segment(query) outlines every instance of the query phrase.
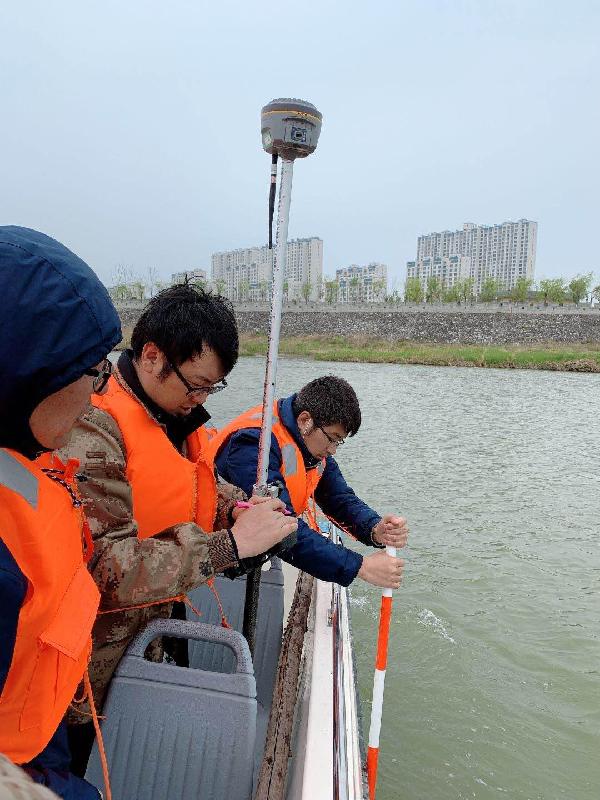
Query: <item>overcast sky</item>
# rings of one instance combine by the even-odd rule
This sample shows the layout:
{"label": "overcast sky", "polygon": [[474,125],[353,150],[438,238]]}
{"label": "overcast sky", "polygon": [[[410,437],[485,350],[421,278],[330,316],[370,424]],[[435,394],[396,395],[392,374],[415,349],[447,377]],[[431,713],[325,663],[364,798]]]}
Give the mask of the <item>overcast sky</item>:
{"label": "overcast sky", "polygon": [[71,246],[108,282],[117,264],[129,265],[142,274],[151,265],[163,275],[193,267],[210,267],[211,252],[265,243],[269,158],[260,147],[260,107],[276,96],[298,96],[315,103],[325,117],[318,152],[295,164],[290,237],[320,236],[324,241],[324,273],[352,263],[387,262],[392,283],[404,281],[406,260],[414,259],[418,234],[461,227],[464,221],[489,224],[525,217],[539,222],[536,278],[600,270],[597,234],[600,223],[600,2],[516,0],[311,1],[282,3],[113,0],[92,3],[79,0],[21,0],[2,4],[0,58],[0,221],[39,228]]}

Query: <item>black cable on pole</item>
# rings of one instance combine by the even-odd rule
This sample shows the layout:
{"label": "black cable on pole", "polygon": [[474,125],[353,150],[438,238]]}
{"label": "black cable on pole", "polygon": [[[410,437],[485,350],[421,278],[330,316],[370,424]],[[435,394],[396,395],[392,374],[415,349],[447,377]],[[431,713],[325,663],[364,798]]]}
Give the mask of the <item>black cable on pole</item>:
{"label": "black cable on pole", "polygon": [[260,587],[261,577],[261,568],[259,567],[247,573],[245,600],[243,618],[243,625],[242,632],[247,641],[251,656],[254,657],[255,643],[255,635]]}
{"label": "black cable on pole", "polygon": [[268,245],[269,249],[272,249],[273,243],[272,239],[274,210],[275,205],[277,170],[277,163],[278,157],[277,153],[273,153],[272,157],[269,202],[268,233]]}

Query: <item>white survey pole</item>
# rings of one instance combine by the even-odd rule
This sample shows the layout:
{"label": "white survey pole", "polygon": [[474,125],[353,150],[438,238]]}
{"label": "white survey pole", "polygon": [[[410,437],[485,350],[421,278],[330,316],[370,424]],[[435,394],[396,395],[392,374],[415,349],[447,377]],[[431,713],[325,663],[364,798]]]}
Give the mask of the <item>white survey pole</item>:
{"label": "white survey pole", "polygon": [[293,160],[282,159],[282,166],[280,182],[276,234],[276,245],[274,257],[272,283],[272,299],[270,317],[269,338],[263,397],[263,413],[260,437],[256,487],[257,493],[266,493],[272,428],[272,408],[275,398],[276,382],[283,299],[283,290],[287,257],[287,243],[293,172]]}
{"label": "white survey pole", "polygon": [[[276,380],[287,251],[288,229],[294,159],[307,157],[316,150],[323,117],[313,104],[294,98],[277,98],[261,109],[261,137],[264,150],[272,156],[269,231],[270,239],[273,193],[277,159],[282,159],[282,167],[279,192],[275,255],[273,265],[269,342],[263,396],[263,407],[256,481],[253,493],[264,496],[269,496],[268,473],[272,428],[272,414],[276,393]],[[248,572],[243,623],[243,632],[248,642],[250,652],[254,655],[254,641],[261,575],[260,567]],[[288,548],[296,538],[289,536]]]}

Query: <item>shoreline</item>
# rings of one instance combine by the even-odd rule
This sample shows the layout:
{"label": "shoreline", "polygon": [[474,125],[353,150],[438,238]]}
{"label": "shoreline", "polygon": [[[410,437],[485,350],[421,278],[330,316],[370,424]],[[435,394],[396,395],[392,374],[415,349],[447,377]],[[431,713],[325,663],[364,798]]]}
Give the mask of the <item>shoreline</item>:
{"label": "shoreline", "polygon": [[[370,336],[285,336],[280,339],[279,356],[308,358],[317,361],[419,365],[447,367],[467,367],[513,369],[528,369],[565,372],[600,373],[600,343],[576,344],[563,344],[554,342],[532,345],[511,344],[507,345],[474,345],[426,343],[410,341],[392,341]],[[267,335],[240,333],[240,356],[265,356],[267,351]],[[121,350],[128,346],[132,328],[124,328],[124,339],[115,350]]]}
{"label": "shoreline", "polygon": [[[363,363],[379,363],[513,369],[529,369],[568,372],[600,373],[600,343],[590,343],[586,345],[565,345],[554,343],[523,346],[518,344],[508,345],[472,345],[424,343],[405,341],[392,342],[371,337],[342,337],[297,336],[280,339],[279,355],[311,358],[316,361],[333,361]],[[267,351],[267,336],[241,334],[240,339],[240,355],[246,356],[265,355]]]}

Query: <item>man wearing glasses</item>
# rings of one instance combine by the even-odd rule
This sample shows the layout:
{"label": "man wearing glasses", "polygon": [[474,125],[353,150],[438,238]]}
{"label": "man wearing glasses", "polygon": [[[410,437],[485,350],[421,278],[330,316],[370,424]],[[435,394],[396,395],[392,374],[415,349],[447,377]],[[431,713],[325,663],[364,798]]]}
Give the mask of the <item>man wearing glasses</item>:
{"label": "man wearing glasses", "polygon": [[[96,549],[90,567],[101,593],[101,612],[94,627],[90,676],[96,700],[100,707],[112,674],[134,634],[151,619],[172,613],[172,600],[204,582],[216,572],[239,567],[239,560],[265,552],[297,529],[297,521],[280,513],[285,509],[280,500],[253,498],[249,510],[236,509],[235,503],[247,496],[240,490],[215,477],[214,467],[202,457],[206,441],[203,425],[210,418],[203,405],[208,395],[222,390],[238,356],[238,336],[232,306],[225,300],[185,284],[163,290],[151,300],[132,331],[131,348],[122,353],[103,396],[94,398],[93,407],[78,424],[62,456],[79,458],[85,479],[80,485]],[[72,714],[69,729],[76,772],[84,770],[94,733],[83,714]]]}
{"label": "man wearing glasses", "polygon": [[[315,501],[326,515],[364,544],[380,548],[389,546],[403,547],[408,539],[405,519],[392,514],[382,517],[357,497],[345,480],[333,456],[348,437],[357,434],[361,423],[359,403],[353,388],[343,378],[325,375],[312,381],[296,393],[275,403],[269,465],[269,482],[282,485],[280,497],[295,515],[307,514],[309,523],[299,519],[297,544],[281,555],[286,561],[318,578],[348,586],[357,576],[378,587],[399,588],[404,562],[381,551],[364,557],[351,549],[337,545],[315,532],[318,528],[312,509]],[[262,408],[256,407],[243,414],[223,429],[209,442],[208,451],[214,459],[220,476],[251,492],[256,476]]]}

